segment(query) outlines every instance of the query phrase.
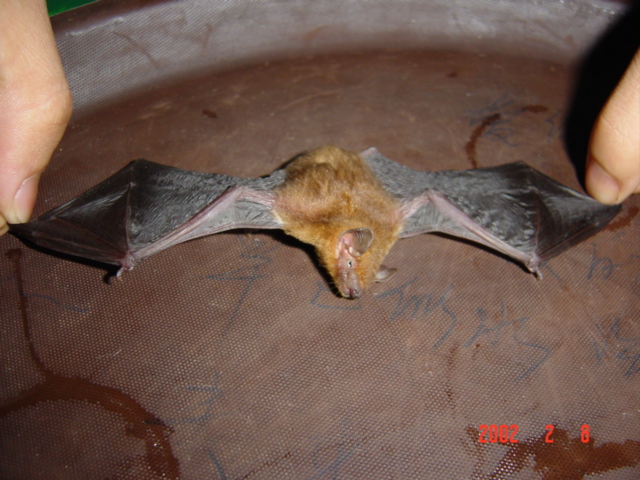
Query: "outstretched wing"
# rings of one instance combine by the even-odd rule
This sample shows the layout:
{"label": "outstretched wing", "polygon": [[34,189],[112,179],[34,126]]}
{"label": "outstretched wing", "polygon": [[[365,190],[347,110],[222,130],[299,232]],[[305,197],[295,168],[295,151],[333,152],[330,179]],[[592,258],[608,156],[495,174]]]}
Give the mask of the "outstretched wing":
{"label": "outstretched wing", "polygon": [[592,235],[606,225],[619,211],[621,207],[604,205],[563,185],[521,162],[517,162],[495,167],[458,171],[418,172],[386,159],[374,148],[361,153],[388,192],[400,201],[405,222],[400,236],[405,237],[431,232],[441,232],[474,241],[499,251],[523,263],[531,271],[537,274],[540,263]]}
{"label": "outstretched wing", "polygon": [[28,223],[11,225],[11,230],[19,236],[43,247],[105,263],[119,265],[125,270],[131,269],[138,261],[173,245],[198,237],[236,228],[280,228],[282,224],[272,215],[273,189],[282,183],[285,173],[279,170],[267,177],[256,179],[246,179],[224,175],[200,173],[162,165],[144,160],[136,160],[109,178],[83,194]]}

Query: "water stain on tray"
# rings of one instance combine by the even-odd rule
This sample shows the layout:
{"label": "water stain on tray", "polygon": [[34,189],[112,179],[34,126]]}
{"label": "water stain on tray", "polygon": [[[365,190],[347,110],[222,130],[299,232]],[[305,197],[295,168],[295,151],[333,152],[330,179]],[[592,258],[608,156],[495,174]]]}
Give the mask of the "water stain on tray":
{"label": "water stain on tray", "polygon": [[633,220],[636,216],[640,210],[640,208],[634,205],[631,205],[626,208],[610,223],[605,227],[605,230],[610,231],[616,231],[622,228],[630,226]]}
{"label": "water stain on tray", "polygon": [[477,168],[479,166],[476,155],[476,146],[477,142],[483,135],[490,126],[502,118],[502,114],[498,113],[494,113],[485,117],[481,120],[480,124],[475,127],[470,136],[468,141],[465,145],[465,151],[472,168]]}
{"label": "water stain on tray", "polygon": [[13,249],[5,254],[13,262],[15,280],[18,296],[23,330],[27,343],[30,358],[44,377],[44,381],[22,392],[15,398],[9,400],[0,406],[0,418],[44,402],[69,401],[83,402],[106,410],[119,416],[125,423],[124,432],[128,435],[143,441],[145,445],[145,460],[149,468],[158,478],[169,479],[178,479],[180,475],[179,463],[172,450],[169,438],[172,431],[162,420],[147,410],[136,400],[120,390],[95,383],[85,379],[68,377],[55,373],[45,365],[39,356],[32,338],[28,313],[28,298],[25,294],[20,260],[22,252],[18,249]]}

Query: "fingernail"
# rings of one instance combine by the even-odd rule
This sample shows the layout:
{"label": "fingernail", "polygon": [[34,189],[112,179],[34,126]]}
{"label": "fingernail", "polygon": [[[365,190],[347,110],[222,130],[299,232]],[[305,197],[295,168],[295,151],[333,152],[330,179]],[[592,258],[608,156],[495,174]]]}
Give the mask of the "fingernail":
{"label": "fingernail", "polygon": [[37,189],[40,176],[40,172],[27,178],[20,186],[14,197],[13,207],[14,207],[14,219],[8,219],[10,223],[14,220],[18,223],[23,223],[28,221],[34,206],[37,193]]}
{"label": "fingernail", "polygon": [[620,184],[604,170],[596,160],[591,157],[588,163],[587,172],[585,181],[588,192],[597,200],[605,204],[613,204],[618,203],[618,199],[620,194]]}

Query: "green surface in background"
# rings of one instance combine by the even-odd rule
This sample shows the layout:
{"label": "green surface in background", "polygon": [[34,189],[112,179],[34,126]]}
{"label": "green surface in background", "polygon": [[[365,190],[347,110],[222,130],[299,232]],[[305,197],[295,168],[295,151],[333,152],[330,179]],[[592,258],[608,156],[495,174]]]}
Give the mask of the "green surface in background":
{"label": "green surface in background", "polygon": [[84,5],[95,1],[97,0],[47,0],[47,5],[48,11],[50,16]]}

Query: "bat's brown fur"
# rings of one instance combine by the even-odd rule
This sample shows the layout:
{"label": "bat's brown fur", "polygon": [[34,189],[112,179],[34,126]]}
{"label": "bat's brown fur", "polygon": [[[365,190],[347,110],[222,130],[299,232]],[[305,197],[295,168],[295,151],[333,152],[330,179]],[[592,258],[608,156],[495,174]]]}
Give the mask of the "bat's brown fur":
{"label": "bat's brown fur", "polygon": [[285,232],[315,247],[321,261],[342,293],[346,296],[339,282],[338,261],[338,245],[341,234],[347,230],[365,227],[373,232],[374,238],[369,248],[358,260],[357,274],[363,290],[374,281],[384,258],[397,239],[402,227],[402,223],[397,202],[388,194],[360,155],[332,146],[325,146],[311,151],[295,159],[286,169],[287,177],[283,185],[276,192],[275,213],[282,220]]}

